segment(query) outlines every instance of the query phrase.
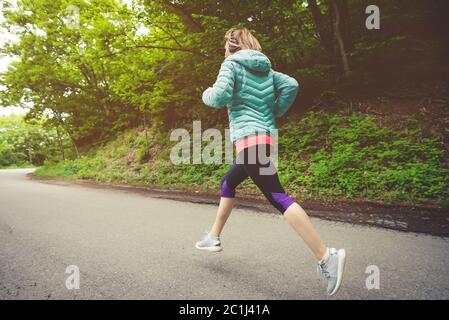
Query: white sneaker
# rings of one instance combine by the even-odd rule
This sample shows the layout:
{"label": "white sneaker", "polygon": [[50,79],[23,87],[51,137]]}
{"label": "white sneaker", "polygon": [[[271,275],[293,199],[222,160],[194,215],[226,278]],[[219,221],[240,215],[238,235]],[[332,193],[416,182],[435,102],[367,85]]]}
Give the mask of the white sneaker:
{"label": "white sneaker", "polygon": [[345,264],[346,254],[344,249],[336,250],[334,247],[329,250],[329,255],[327,260],[318,265],[319,270],[321,274],[328,282],[327,291],[328,295],[334,295],[339,289],[342,281],[344,270]]}
{"label": "white sneaker", "polygon": [[222,250],[221,243],[220,239],[209,232],[206,232],[206,233],[200,241],[196,242],[196,243],[195,247],[200,250],[204,250],[212,252],[218,252]]}

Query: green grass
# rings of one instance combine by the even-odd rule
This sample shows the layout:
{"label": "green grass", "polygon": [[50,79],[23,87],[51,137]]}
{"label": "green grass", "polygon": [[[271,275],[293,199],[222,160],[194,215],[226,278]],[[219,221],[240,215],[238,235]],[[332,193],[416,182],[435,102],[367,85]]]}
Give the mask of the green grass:
{"label": "green grass", "polygon": [[[449,171],[443,147],[437,140],[420,132],[417,120],[412,118],[390,125],[381,124],[375,117],[354,114],[348,115],[319,112],[310,112],[299,119],[289,121],[280,129],[279,146],[280,153],[278,169],[281,181],[290,193],[301,197],[329,201],[338,199],[353,200],[367,200],[388,203],[425,204],[449,205]],[[36,170],[36,175],[41,176],[59,177],[66,179],[91,179],[102,182],[116,182],[147,186],[188,190],[218,191],[219,182],[230,165],[196,165],[192,164],[174,165],[169,160],[170,147],[175,143],[168,141],[168,134],[152,135],[148,152],[146,152],[144,136],[137,128],[120,135],[117,139],[79,159],[46,164]],[[247,192],[257,192],[255,187],[249,179],[239,187]]]}
{"label": "green grass", "polygon": [[28,168],[35,168],[35,166],[29,163],[17,163],[19,164],[14,164],[2,166],[0,166],[0,169],[11,169]]}

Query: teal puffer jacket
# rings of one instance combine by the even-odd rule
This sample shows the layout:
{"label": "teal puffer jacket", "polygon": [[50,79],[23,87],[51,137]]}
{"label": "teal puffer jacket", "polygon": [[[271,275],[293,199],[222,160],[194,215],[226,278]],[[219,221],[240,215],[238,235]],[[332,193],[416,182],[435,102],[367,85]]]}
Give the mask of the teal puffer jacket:
{"label": "teal puffer jacket", "polygon": [[291,107],[298,92],[298,82],[293,78],[279,72],[272,70],[270,60],[261,52],[244,48],[225,59],[221,66],[218,77],[214,85],[205,90],[202,96],[203,102],[210,107],[218,108],[227,107],[230,126],[231,140],[235,142],[245,137],[263,132],[270,133],[275,127],[275,117],[280,117]]}

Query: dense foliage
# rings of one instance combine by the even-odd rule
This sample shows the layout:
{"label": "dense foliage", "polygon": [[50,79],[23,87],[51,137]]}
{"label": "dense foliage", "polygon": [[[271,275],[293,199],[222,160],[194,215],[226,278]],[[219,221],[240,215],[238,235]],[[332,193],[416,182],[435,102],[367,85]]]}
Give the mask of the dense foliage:
{"label": "dense foliage", "polygon": [[67,153],[67,150],[71,150],[71,146],[67,136],[51,127],[45,125],[46,121],[44,119],[25,122],[22,116],[14,115],[9,116],[0,116],[0,167],[18,167],[44,164],[44,160],[59,159],[65,156],[60,152]]}
{"label": "dense foliage", "polygon": [[[2,9],[5,19],[4,28],[19,36],[19,41],[8,44],[1,48],[0,53],[14,55],[18,58],[0,78],[0,84],[4,86],[2,97],[3,105],[32,106],[27,118],[37,118],[51,113],[53,126],[62,126],[77,146],[88,144],[114,135],[122,129],[139,124],[170,127],[196,119],[212,122],[222,119],[223,111],[211,112],[202,107],[200,97],[201,91],[212,83],[223,57],[223,34],[229,27],[243,25],[253,30],[276,69],[290,73],[301,82],[303,94],[298,102],[305,106],[324,89],[340,85],[339,92],[367,93],[376,94],[385,90],[393,90],[405,82],[414,86],[427,86],[447,76],[447,20],[444,14],[448,2],[439,0],[395,1],[379,0],[381,25],[379,30],[367,30],[365,24],[365,9],[372,2],[363,0],[277,0],[273,1],[259,0],[243,2],[200,0],[139,0],[124,2],[117,0],[18,0],[15,7],[5,0]],[[343,41],[349,74],[344,67],[339,39]],[[337,12],[341,19],[340,26],[334,25]]]}
{"label": "dense foliage", "polygon": [[327,197],[345,196],[349,198],[380,199],[385,201],[400,200],[408,202],[424,202],[431,199],[444,200],[448,198],[449,172],[444,160],[444,153],[438,140],[420,137],[416,119],[411,118],[403,125],[396,128],[381,126],[374,117],[354,114],[348,116],[327,114],[320,112],[309,114],[297,123],[291,122],[283,128],[280,143],[283,149],[280,169],[283,173],[284,180],[294,190],[303,187],[311,194]]}

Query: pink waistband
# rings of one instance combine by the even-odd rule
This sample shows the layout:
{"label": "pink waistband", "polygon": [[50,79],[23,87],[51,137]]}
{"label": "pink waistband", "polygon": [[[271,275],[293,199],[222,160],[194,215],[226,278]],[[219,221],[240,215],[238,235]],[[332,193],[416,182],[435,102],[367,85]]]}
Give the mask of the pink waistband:
{"label": "pink waistband", "polygon": [[259,135],[249,136],[242,139],[236,142],[235,141],[235,145],[237,153],[246,148],[259,144],[270,144],[270,146],[273,142],[271,136],[266,134],[262,134],[264,135]]}

